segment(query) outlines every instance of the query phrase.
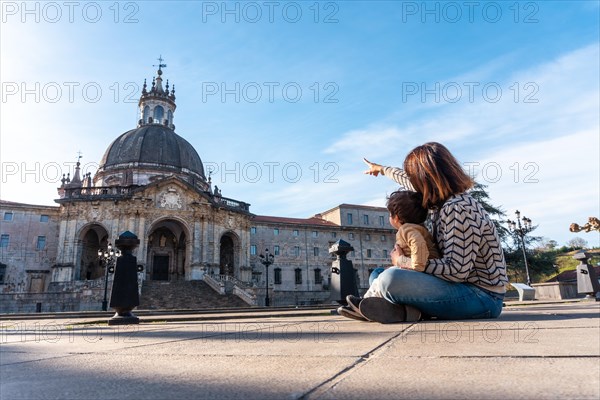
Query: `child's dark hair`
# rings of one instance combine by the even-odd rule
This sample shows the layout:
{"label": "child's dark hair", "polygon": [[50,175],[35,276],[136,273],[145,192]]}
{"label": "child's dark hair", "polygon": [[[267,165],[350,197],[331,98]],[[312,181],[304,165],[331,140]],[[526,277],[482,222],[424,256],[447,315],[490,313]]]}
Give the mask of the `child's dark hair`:
{"label": "child's dark hair", "polygon": [[423,198],[420,193],[411,191],[395,191],[388,196],[386,205],[389,211],[392,216],[397,216],[402,223],[408,223],[421,224],[426,220],[427,214],[427,210],[422,205]]}

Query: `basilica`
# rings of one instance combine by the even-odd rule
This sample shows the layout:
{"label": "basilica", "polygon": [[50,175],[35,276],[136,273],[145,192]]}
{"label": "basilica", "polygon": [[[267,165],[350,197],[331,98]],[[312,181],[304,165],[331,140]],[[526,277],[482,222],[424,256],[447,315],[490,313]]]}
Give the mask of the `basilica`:
{"label": "basilica", "polygon": [[[350,242],[355,250],[350,254],[362,289],[366,289],[368,273],[375,267],[385,265],[394,242],[394,229],[389,225],[386,208],[344,204],[306,218],[294,218],[254,215],[245,201],[224,197],[207,175],[200,157],[192,145],[175,131],[174,116],[176,108],[175,88],[164,82],[161,64],[150,86],[145,80],[138,105],[139,117],[136,127],[121,134],[108,146],[95,174],[81,174],[79,161],[73,174],[64,175],[58,190],[57,206],[44,206],[0,200],[0,295],[4,312],[65,311],[98,310],[104,286],[110,285],[107,260],[100,257],[122,232],[129,231],[139,236],[140,244],[136,250],[143,309],[145,296],[152,291],[152,284],[157,282],[176,296],[186,282],[201,281],[207,284],[191,290],[205,290],[204,297],[235,296],[248,306],[264,305],[263,297],[271,295],[271,305],[319,304],[328,301],[331,258],[328,249],[338,238]],[[265,268],[259,257],[268,248],[274,256],[273,266]]]}

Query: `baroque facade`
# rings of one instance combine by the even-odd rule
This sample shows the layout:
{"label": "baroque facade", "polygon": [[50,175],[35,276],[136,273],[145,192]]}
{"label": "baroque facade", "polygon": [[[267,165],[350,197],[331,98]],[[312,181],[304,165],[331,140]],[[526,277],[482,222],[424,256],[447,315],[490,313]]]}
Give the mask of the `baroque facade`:
{"label": "baroque facade", "polygon": [[[233,291],[250,304],[260,305],[265,292],[266,274],[258,256],[267,248],[276,258],[270,272],[269,291],[276,305],[320,303],[327,300],[332,256],[328,252],[330,245],[340,238],[349,242],[356,248],[350,255],[358,274],[360,288],[366,290],[369,271],[378,266],[385,265],[394,242],[394,231],[389,223],[386,208],[343,204],[307,219],[252,215],[249,203],[224,197],[205,175],[203,164],[196,150],[183,138],[174,132],[175,90],[163,85],[161,65],[149,89],[145,81],[138,105],[140,117],[135,128],[120,135],[109,145],[94,176],[81,174],[78,161],[73,176],[63,176],[56,201],[58,206],[41,206],[0,201],[0,290],[8,301],[20,293],[23,300],[19,306],[13,301],[6,311],[32,311],[31,302],[36,302],[38,310],[60,311],[53,302],[61,301],[60,296],[51,298],[43,294],[75,294],[78,300],[67,308],[75,310],[95,309],[106,269],[98,258],[98,251],[103,250],[124,231],[134,232],[141,240],[136,256],[144,271],[139,274],[140,283],[147,280],[168,282],[204,280],[222,294],[226,281],[238,288]],[[23,294],[36,295],[29,300]]]}

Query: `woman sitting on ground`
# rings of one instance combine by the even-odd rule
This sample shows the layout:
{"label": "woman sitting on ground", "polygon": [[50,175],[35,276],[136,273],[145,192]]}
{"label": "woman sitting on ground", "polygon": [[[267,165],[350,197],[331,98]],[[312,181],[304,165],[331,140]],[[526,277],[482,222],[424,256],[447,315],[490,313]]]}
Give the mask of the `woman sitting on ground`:
{"label": "woman sitting on ground", "polygon": [[387,167],[364,160],[370,168],[364,173],[376,176],[382,174],[400,184],[404,189],[417,191],[422,195],[424,207],[430,210],[433,237],[441,253],[441,258],[428,260],[423,272],[411,270],[411,260],[396,246],[391,253],[392,264],[397,267],[374,271],[370,280],[377,278],[385,298],[372,297],[363,300],[349,296],[348,306],[367,320],[387,323],[419,320],[422,315],[440,319],[467,319],[496,318],[501,314],[507,278],[504,255],[494,223],[480,204],[467,192],[474,183],[448,149],[439,143],[431,142],[415,148],[406,157],[403,169]]}

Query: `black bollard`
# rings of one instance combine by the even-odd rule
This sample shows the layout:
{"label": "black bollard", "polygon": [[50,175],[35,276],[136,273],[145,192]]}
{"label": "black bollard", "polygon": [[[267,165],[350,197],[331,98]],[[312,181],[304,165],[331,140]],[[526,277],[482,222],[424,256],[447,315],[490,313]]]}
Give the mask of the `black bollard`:
{"label": "black bollard", "polygon": [[351,295],[358,296],[358,289],[357,285],[356,274],[351,261],[346,258],[348,252],[355,250],[349,243],[340,239],[329,248],[329,254],[336,254],[336,260],[332,261],[331,274],[331,300],[343,305],[347,305],[346,296]]}
{"label": "black bollard", "polygon": [[583,251],[579,251],[572,257],[575,259],[581,261],[577,267],[577,281],[578,293],[587,294],[586,299],[595,299],[596,301],[600,301],[600,284],[596,275],[594,268],[588,264],[589,255]]}
{"label": "black bollard", "polygon": [[131,312],[135,307],[139,305],[139,300],[137,274],[139,270],[136,257],[131,252],[139,245],[140,241],[136,235],[129,231],[126,231],[121,234],[115,242],[116,247],[122,252],[122,256],[117,258],[110,301],[110,307],[115,309],[116,313],[108,322],[109,325],[115,325],[138,324],[140,319]]}

